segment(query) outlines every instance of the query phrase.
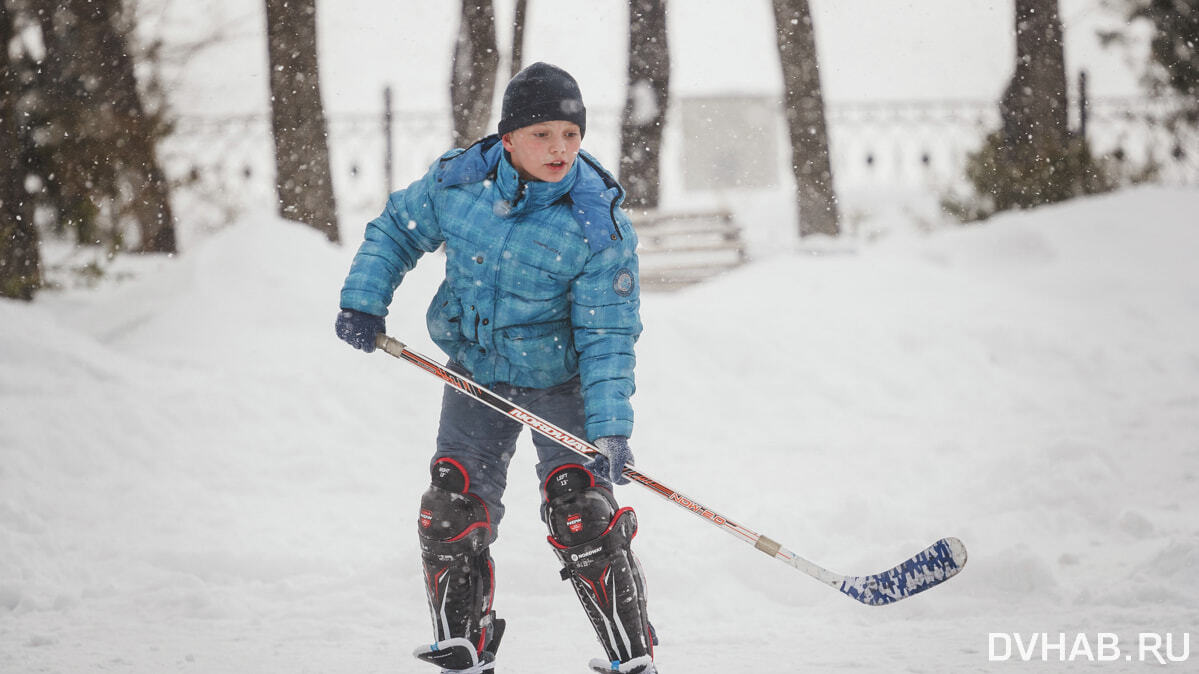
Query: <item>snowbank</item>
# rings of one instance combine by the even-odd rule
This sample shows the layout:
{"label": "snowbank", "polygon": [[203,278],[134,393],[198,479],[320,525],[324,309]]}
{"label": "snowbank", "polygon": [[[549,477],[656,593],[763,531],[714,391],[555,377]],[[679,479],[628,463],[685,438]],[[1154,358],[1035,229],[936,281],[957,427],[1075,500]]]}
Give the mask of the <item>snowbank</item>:
{"label": "snowbank", "polygon": [[[886,609],[863,608],[632,486],[619,494],[640,513],[639,555],[647,568],[662,671],[987,670],[989,632],[1098,633],[1185,632],[1196,625],[1199,591],[1189,580],[1199,566],[1199,275],[1191,259],[1199,246],[1199,191],[1142,189],[998,218],[981,226],[885,239],[852,255],[783,254],[681,293],[645,295],[634,445],[641,467],[823,565],[848,573],[879,572],[943,535],[961,536],[972,553],[966,572],[941,588]],[[429,636],[413,526],[441,391],[430,377],[382,355],[365,356],[338,343],[331,331],[338,290],[352,253],[295,224],[259,217],[231,227],[173,261],[142,260],[132,281],[44,295],[34,304],[0,303],[0,671],[422,672],[407,652]],[[511,623],[500,660],[523,672],[580,671],[600,651],[544,540],[528,441],[513,463],[505,531],[496,548],[499,610]],[[388,331],[432,356],[421,318],[443,263],[430,256],[397,293]]]}

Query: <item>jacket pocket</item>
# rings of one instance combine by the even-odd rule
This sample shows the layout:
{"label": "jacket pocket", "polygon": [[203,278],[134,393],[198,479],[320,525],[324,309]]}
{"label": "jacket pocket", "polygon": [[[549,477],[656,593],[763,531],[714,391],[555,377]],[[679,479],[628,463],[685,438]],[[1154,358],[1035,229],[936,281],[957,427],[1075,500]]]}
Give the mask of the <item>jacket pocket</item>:
{"label": "jacket pocket", "polygon": [[426,321],[430,336],[437,345],[448,354],[453,355],[457,353],[458,347],[465,341],[462,329],[462,305],[447,283],[443,283],[431,301],[426,316]]}
{"label": "jacket pocket", "polygon": [[578,357],[571,336],[570,321],[565,319],[546,323],[512,326],[502,329],[496,336],[496,347],[500,354],[507,359],[512,366],[529,374],[535,371],[545,376],[550,385],[558,383],[577,371]]}

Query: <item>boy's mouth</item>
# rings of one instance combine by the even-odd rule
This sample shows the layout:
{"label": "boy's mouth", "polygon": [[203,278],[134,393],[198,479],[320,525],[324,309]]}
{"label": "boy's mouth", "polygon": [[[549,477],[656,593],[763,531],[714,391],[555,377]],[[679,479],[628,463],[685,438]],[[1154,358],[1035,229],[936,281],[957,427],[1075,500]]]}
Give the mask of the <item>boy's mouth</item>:
{"label": "boy's mouth", "polygon": [[550,162],[546,165],[554,169],[560,169],[566,166],[566,162],[561,160]]}

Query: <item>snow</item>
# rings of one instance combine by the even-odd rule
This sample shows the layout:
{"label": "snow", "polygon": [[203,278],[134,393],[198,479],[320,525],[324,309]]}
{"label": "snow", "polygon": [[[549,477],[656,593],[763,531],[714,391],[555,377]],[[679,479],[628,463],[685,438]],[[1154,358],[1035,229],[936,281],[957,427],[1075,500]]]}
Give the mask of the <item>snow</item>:
{"label": "snow", "polygon": [[[617,494],[639,512],[638,554],[647,570],[661,671],[990,671],[1024,664],[988,662],[989,633],[1085,635],[1115,633],[1128,654],[1139,632],[1182,635],[1199,623],[1199,525],[1199,273],[1193,265],[1199,190],[1143,188],[1000,217],[981,225],[919,233],[914,225],[847,253],[782,252],[680,293],[644,295],[633,445],[640,468],[819,564],[851,575],[882,571],[944,535],[959,536],[972,555],[964,573],[942,586],[888,608],[863,607],[633,485]],[[123,259],[124,280],[40,295],[36,303],[0,303],[0,672],[433,672],[408,654],[429,635],[414,526],[436,424],[440,387],[430,376],[385,355],[356,353],[332,335],[338,291],[356,244],[335,248],[314,231],[260,214],[204,239],[176,259]],[[505,672],[577,672],[601,652],[545,540],[527,436],[513,462],[506,523],[496,546],[499,613],[510,621],[500,657]],[[437,258],[424,260],[397,293],[388,331],[423,353],[442,358],[425,334],[422,315],[443,267]],[[1122,658],[1104,671],[1136,666]]]}
{"label": "snow", "polygon": [[[876,211],[849,243],[792,249],[791,201],[752,203],[745,220],[758,260],[735,272],[680,293],[644,295],[633,446],[643,470],[835,572],[880,572],[945,535],[963,538],[972,555],[965,571],[945,585],[891,607],[864,608],[633,485],[617,494],[640,515],[637,551],[647,570],[662,672],[820,671],[951,672],[1042,668],[1037,663],[989,662],[990,633],[1083,635],[1092,645],[1111,632],[1131,654],[1138,632],[1180,636],[1199,623],[1199,525],[1199,272],[1194,269],[1199,191],[1145,188],[1002,217],[967,229],[933,229],[901,210]],[[430,637],[415,538],[417,502],[425,488],[440,395],[435,379],[385,355],[356,353],[332,336],[337,295],[362,229],[346,219],[341,249],[308,228],[252,214],[216,234],[184,228],[179,258],[120,258],[100,286],[42,293],[35,303],[0,302],[0,672],[433,672],[409,653]],[[812,1],[827,100],[995,98],[1010,77],[1012,3]],[[373,1],[346,11],[335,3],[320,4],[322,87],[331,114],[376,109],[384,83],[395,86],[398,110],[444,110],[457,11],[453,3]],[[500,614],[509,620],[500,667],[529,674],[581,671],[601,651],[546,542],[527,437],[514,460],[502,539],[495,545]],[[172,45],[219,31],[224,40],[171,70],[170,96],[177,110],[191,114],[263,112],[268,97],[262,8],[228,0],[155,0],[145,12]],[[671,6],[672,94],[775,93],[780,83],[768,4],[698,0]],[[524,56],[563,65],[578,78],[592,110],[617,109],[625,99],[625,5],[565,0],[531,4]],[[1136,68],[1097,46],[1093,31],[1113,21],[1095,0],[1061,0],[1069,70],[1090,69],[1093,96],[1135,92]],[[425,259],[396,295],[389,331],[429,356],[442,357],[425,334],[423,309],[440,279],[441,259]],[[501,19],[498,44],[506,51],[511,28]],[[80,252],[49,251],[53,260],[78,260]],[[500,0],[496,14],[510,17],[513,2]],[[1140,668],[1121,659],[1103,670]]]}
{"label": "snow", "polygon": [[630,123],[635,126],[644,126],[654,123],[660,113],[660,108],[657,102],[657,96],[650,81],[643,79],[637,81],[630,86],[630,99],[632,104],[629,117]]}

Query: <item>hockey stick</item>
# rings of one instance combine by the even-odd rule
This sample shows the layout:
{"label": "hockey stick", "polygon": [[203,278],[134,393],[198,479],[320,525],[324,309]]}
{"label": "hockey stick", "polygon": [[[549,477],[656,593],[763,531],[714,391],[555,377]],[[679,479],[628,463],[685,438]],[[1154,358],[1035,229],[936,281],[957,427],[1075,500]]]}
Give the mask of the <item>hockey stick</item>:
{"label": "hockey stick", "polygon": [[[865,576],[847,576],[835,573],[797,555],[773,540],[735,522],[726,516],[674,490],[646,474],[631,467],[624,467],[623,475],[647,488],[667,500],[746,542],[768,555],[832,587],[863,604],[876,606],[890,604],[935,586],[959,573],[968,559],[964,544],[957,537],[942,538],[907,560],[881,573]],[[500,413],[516,420],[586,458],[593,458],[601,454],[594,445],[544,420],[472,381],[449,370],[442,365],[409,349],[402,342],[380,333],[376,340],[377,347],[392,356],[407,361]]]}

